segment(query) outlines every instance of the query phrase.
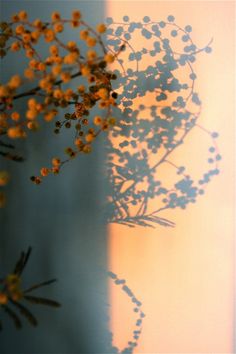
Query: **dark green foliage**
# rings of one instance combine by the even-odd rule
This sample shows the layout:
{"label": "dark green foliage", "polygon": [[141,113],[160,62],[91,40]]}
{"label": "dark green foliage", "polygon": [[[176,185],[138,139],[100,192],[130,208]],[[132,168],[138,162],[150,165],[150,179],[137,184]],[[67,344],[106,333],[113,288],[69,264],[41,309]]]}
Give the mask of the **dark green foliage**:
{"label": "dark green foliage", "polygon": [[[24,301],[34,304],[44,305],[52,307],[57,308],[61,306],[58,302],[50,299],[27,295],[37,289],[54,283],[57,280],[55,279],[50,280],[36,284],[24,290],[21,289],[21,276],[27,264],[32,250],[30,246],[26,252],[22,252],[18,261],[16,262],[13,273],[8,275],[4,278],[0,279],[0,284],[3,286],[0,290],[0,295],[6,298],[5,303],[0,301],[0,310],[2,309],[8,316],[13,322],[16,328],[19,329],[22,327],[21,316],[25,318],[33,327],[37,326],[38,322],[36,318],[28,308],[21,303]],[[0,330],[2,330],[2,326],[0,322]]]}

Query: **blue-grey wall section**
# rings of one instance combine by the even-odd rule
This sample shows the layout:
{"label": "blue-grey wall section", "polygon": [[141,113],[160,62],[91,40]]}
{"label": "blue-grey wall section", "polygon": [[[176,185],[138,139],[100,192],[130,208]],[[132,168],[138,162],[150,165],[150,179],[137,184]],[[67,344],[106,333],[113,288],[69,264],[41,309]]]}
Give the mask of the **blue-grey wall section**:
{"label": "blue-grey wall section", "polygon": [[[0,314],[4,324],[4,329],[0,336],[0,353],[41,353],[109,353],[109,335],[107,329],[107,278],[105,273],[107,260],[106,228],[102,221],[103,217],[102,207],[106,193],[104,181],[104,154],[102,140],[91,155],[82,156],[67,165],[59,176],[50,177],[40,186],[36,186],[29,181],[30,175],[38,172],[41,166],[46,165],[55,154],[63,153],[64,148],[68,145],[67,136],[57,138],[52,134],[53,129],[51,125],[47,132],[43,131],[25,141],[21,151],[27,160],[24,164],[5,164],[0,166],[10,169],[12,179],[7,192],[9,205],[0,213],[0,273],[11,269],[21,250],[26,249],[30,244],[33,248],[33,254],[25,273],[25,286],[54,277],[58,278],[59,282],[38,292],[40,295],[56,299],[63,304],[60,310],[30,307],[39,319],[39,328],[33,329],[26,323],[22,331],[16,331],[8,318]],[[48,20],[52,11],[59,10],[64,18],[69,18],[72,10],[77,8],[81,10],[85,19],[91,24],[95,24],[103,20],[104,12],[104,5],[102,1],[8,1],[1,1],[1,19],[8,20],[11,14],[23,9],[27,10],[31,19],[38,18]],[[18,54],[9,58],[4,58],[1,63],[1,82],[11,75],[22,71],[22,63]],[[78,34],[71,36],[69,31],[64,34],[66,40],[78,38]]]}

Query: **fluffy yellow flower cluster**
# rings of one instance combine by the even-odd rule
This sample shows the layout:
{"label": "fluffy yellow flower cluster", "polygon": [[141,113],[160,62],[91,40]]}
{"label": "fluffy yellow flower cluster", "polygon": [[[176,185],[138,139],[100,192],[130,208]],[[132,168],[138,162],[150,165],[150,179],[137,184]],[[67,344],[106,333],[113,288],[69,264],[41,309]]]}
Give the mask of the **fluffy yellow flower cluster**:
{"label": "fluffy yellow flower cluster", "polygon": [[86,154],[92,152],[92,143],[102,131],[107,131],[108,129],[116,124],[116,118],[110,116],[103,118],[97,115],[93,117],[93,122],[94,128],[88,127],[90,121],[86,118],[83,118],[86,113],[86,107],[82,104],[76,104],[76,109],[74,113],[70,114],[69,113],[65,114],[65,119],[63,122],[57,121],[55,125],[56,125],[55,133],[59,133],[60,129],[63,125],[68,129],[72,127],[72,121],[76,120],[75,128],[76,132],[74,140],[74,148],[68,147],[65,150],[65,154],[69,157],[62,161],[59,157],[54,157],[51,162],[51,167],[42,167],[39,176],[32,176],[31,179],[35,184],[39,184],[42,182],[42,178],[47,176],[50,174],[58,174],[61,168],[64,164],[78,155],[78,153],[84,153]]}
{"label": "fluffy yellow flower cluster", "polygon": [[[61,110],[73,105],[75,109],[73,114],[65,114],[64,119],[56,121],[54,130],[57,135],[62,127],[75,129],[74,148],[67,148],[66,152],[70,160],[80,152],[87,153],[91,151],[91,144],[102,131],[106,131],[115,124],[115,118],[111,117],[112,113],[112,107],[116,105],[117,93],[112,90],[112,81],[117,78],[108,68],[109,64],[113,63],[119,53],[109,53],[102,39],[102,35],[107,31],[104,23],[97,24],[96,29],[91,28],[83,19],[80,10],[73,10],[70,19],[64,19],[60,13],[56,11],[51,14],[51,22],[43,22],[40,18],[30,21],[26,11],[22,11],[12,16],[12,22],[6,23],[0,23],[0,39],[2,51],[0,55],[5,56],[9,52],[23,52],[28,60],[27,67],[24,68],[22,75],[13,75],[6,84],[0,83],[0,135],[4,135],[11,139],[25,138],[29,131],[39,130],[41,117],[47,122],[54,120],[57,115],[61,114]],[[59,37],[68,23],[73,28],[79,27],[78,41],[70,41],[63,43]],[[40,183],[41,179],[50,173],[58,173],[63,162],[48,168],[41,168],[41,176],[32,178],[35,183]],[[36,47],[40,39],[44,40],[45,44],[48,48],[48,55],[44,58]],[[25,112],[17,106],[18,99],[28,97]],[[96,106],[104,111],[103,116],[91,116],[91,110]],[[81,80],[75,89],[69,86],[74,79]],[[32,85],[31,89],[24,91],[24,84]],[[87,49],[80,45],[81,41],[86,43]]]}

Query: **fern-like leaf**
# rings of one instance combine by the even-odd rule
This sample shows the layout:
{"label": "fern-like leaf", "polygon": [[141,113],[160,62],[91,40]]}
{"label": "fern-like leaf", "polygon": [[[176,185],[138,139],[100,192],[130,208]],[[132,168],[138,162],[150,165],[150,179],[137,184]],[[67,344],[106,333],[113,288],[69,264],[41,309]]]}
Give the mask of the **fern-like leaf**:
{"label": "fern-like leaf", "polygon": [[7,314],[13,321],[16,328],[18,329],[22,328],[22,324],[21,321],[16,313],[10,308],[6,305],[2,305],[3,310],[7,313]]}
{"label": "fern-like leaf", "polygon": [[24,294],[28,293],[32,291],[41,287],[49,285],[57,281],[57,279],[53,279],[37,284],[34,285],[24,291]]}
{"label": "fern-like leaf", "polygon": [[25,317],[31,325],[35,327],[38,323],[35,317],[26,307],[19,303],[14,301],[11,301],[12,304],[16,307],[17,307],[21,314],[21,315]]}
{"label": "fern-like leaf", "polygon": [[26,300],[34,304],[38,304],[54,307],[58,307],[62,306],[56,301],[50,299],[39,297],[25,295],[24,298]]}

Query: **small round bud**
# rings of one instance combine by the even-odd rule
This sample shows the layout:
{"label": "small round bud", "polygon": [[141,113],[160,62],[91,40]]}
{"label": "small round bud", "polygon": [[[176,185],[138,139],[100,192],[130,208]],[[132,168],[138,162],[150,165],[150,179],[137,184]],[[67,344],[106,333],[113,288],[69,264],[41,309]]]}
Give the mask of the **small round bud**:
{"label": "small round bud", "polygon": [[115,56],[109,53],[104,56],[104,60],[108,63],[113,63],[115,59],[114,57]]}
{"label": "small round bud", "polygon": [[61,18],[60,13],[58,12],[54,12],[51,14],[51,18],[53,22],[59,21]]}
{"label": "small round bud", "polygon": [[44,167],[42,168],[41,168],[40,172],[43,177],[45,177],[49,174],[50,170],[48,168]]}
{"label": "small round bud", "polygon": [[87,134],[85,137],[86,142],[90,143],[91,142],[94,140],[94,135],[92,134]]}
{"label": "small round bud", "polygon": [[71,114],[69,113],[67,113],[64,115],[65,119],[70,119],[71,118]]}
{"label": "small round bud", "polygon": [[116,99],[118,96],[119,95],[115,92],[113,92],[111,96]]}
{"label": "small round bud", "polygon": [[58,167],[61,163],[61,162],[59,158],[53,158],[52,161],[52,165],[56,167]]}
{"label": "small round bud", "polygon": [[116,118],[114,117],[110,117],[108,120],[109,125],[115,125],[116,123]]}
{"label": "small round bud", "polygon": [[0,305],[4,305],[7,304],[8,300],[8,298],[6,294],[1,292],[0,293]]}
{"label": "small round bud", "polygon": [[77,21],[81,19],[81,12],[78,10],[74,10],[72,13],[72,19],[75,21]]}
{"label": "small round bud", "polygon": [[88,119],[84,118],[82,121],[83,126],[84,125],[88,125]]}
{"label": "small round bud", "polygon": [[96,126],[101,125],[102,121],[102,118],[99,116],[95,116],[93,121],[95,125],[98,125]]}
{"label": "small round bud", "polygon": [[87,144],[86,146],[85,144],[82,151],[85,153],[90,153],[92,149],[91,146],[92,145]]}
{"label": "small round bud", "polygon": [[101,23],[102,24],[98,24],[96,28],[99,34],[100,33],[101,34],[105,32],[106,31],[106,27],[105,24]]}
{"label": "small round bud", "polygon": [[87,46],[92,47],[94,47],[95,46],[97,42],[96,38],[90,37],[88,37],[86,41],[87,45]]}

